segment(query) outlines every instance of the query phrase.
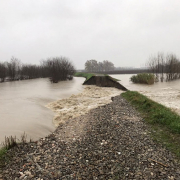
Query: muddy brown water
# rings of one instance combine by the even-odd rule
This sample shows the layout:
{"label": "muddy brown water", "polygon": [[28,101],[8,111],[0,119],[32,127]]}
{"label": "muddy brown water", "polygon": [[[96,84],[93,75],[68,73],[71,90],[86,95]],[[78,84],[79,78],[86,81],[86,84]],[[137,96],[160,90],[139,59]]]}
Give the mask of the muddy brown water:
{"label": "muddy brown water", "polygon": [[126,87],[128,89],[133,91],[137,91],[145,95],[151,99],[168,107],[179,114],[180,114],[180,79],[168,82],[158,82],[152,85],[136,84],[135,84],[130,81],[130,77],[133,75],[126,74],[124,75],[110,75],[113,77],[121,80],[120,83]]}
{"label": "muddy brown water", "polygon": [[54,114],[51,110],[45,107],[49,103],[56,100],[70,97],[73,94],[77,94],[82,92],[83,88],[82,83],[84,82],[84,78],[75,78],[71,81],[65,81],[54,84],[50,83],[47,78],[43,79],[43,78],[38,79],[10,82],[0,83],[0,142],[4,141],[4,137],[12,135],[20,138],[24,131],[28,135],[28,139],[31,138],[34,140],[36,140],[41,137],[43,137],[51,133],[56,128],[52,122]]}
{"label": "muddy brown water", "polygon": [[[71,81],[60,82],[56,84],[51,84],[48,79],[38,79],[12,82],[0,83],[0,142],[3,141],[5,136],[16,135],[18,139],[24,132],[30,137],[34,140],[38,139],[47,135],[54,131],[55,127],[53,123],[54,112],[47,108],[47,105],[52,102],[62,99],[69,98],[73,94],[78,94],[82,92],[84,87],[82,85],[84,78],[75,78]],[[129,80],[132,75],[110,75],[113,77],[121,80],[120,83],[130,90],[138,91],[152,99],[172,109],[180,114],[180,80],[171,81],[171,82],[156,83],[152,85],[133,84]]]}

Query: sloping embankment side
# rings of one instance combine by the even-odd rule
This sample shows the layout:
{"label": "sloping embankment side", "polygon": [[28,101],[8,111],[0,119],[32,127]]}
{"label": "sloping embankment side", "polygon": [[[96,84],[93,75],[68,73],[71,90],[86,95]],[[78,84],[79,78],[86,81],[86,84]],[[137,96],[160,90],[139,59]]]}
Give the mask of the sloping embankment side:
{"label": "sloping embankment side", "polygon": [[114,79],[109,76],[92,76],[92,77],[83,83],[83,85],[94,85],[102,87],[114,87],[120,89],[124,91],[125,91],[129,90],[127,89],[122,85],[118,82],[114,80]]}

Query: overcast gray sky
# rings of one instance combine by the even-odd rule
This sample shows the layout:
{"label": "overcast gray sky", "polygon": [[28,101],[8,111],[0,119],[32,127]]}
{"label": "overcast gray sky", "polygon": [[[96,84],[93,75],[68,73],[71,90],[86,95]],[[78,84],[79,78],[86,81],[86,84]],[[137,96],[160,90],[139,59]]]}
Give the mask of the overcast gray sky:
{"label": "overcast gray sky", "polygon": [[168,53],[175,53],[179,58],[180,54],[180,0],[0,0],[0,61],[9,61],[12,56],[19,58],[23,63],[33,63],[38,64],[41,59],[45,59],[49,57],[60,56],[65,56],[71,59],[77,69],[82,69],[86,60],[95,59],[99,61],[108,60],[113,62],[116,67],[122,66],[137,67],[143,66],[151,54],[156,54],[158,51]]}

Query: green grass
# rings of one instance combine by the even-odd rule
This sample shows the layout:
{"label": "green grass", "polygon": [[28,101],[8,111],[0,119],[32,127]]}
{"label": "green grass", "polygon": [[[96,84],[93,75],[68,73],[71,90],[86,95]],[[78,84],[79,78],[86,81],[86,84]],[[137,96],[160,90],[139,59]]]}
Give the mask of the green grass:
{"label": "green grass", "polygon": [[[3,143],[2,144],[2,148],[0,148],[0,168],[4,166],[5,166],[6,162],[7,164],[10,159],[11,159],[12,155],[12,154],[7,153],[8,150],[16,146],[18,145],[16,144],[20,144],[23,145],[27,143],[27,134],[26,136],[25,132],[21,135],[20,139],[17,139],[16,136],[14,138],[13,136],[5,137],[5,139]],[[32,142],[32,139],[30,139],[30,142]]]}
{"label": "green grass", "polygon": [[112,77],[107,74],[103,74],[106,76],[109,76],[109,78],[115,81],[120,81],[120,80]]}
{"label": "green grass", "polygon": [[7,151],[7,149],[5,148],[1,148],[0,151],[0,158],[5,155],[5,154]]}
{"label": "green grass", "polygon": [[137,92],[132,91],[128,91],[124,93],[122,93],[122,96],[132,104],[141,114],[144,120],[151,125],[152,133],[152,135],[155,140],[159,141],[164,144],[172,151],[178,156],[180,157],[180,116],[174,112],[170,109],[162,105],[151,100],[145,96]]}
{"label": "green grass", "polygon": [[[0,168],[4,166],[9,160],[10,159],[9,155],[6,154],[8,150],[12,148],[17,145],[17,141],[16,137],[15,137],[9,136],[11,137],[5,137],[5,140],[2,144],[3,147],[0,149]],[[22,138],[26,137],[25,136],[25,132],[23,137],[22,135]]]}
{"label": "green grass", "polygon": [[152,74],[144,73],[139,73],[141,74],[134,75],[129,79],[134,83],[148,84],[151,85],[149,84],[154,84],[155,78],[156,77]]}
{"label": "green grass", "polygon": [[95,76],[95,74],[89,73],[77,72],[73,75],[76,77],[82,77],[86,78],[85,82],[93,76]]}
{"label": "green grass", "polygon": [[0,149],[0,168],[4,166],[5,162],[5,160],[7,149],[3,147],[3,148]]}
{"label": "green grass", "polygon": [[[99,74],[97,74],[89,73],[77,72],[73,75],[76,77],[82,77],[86,78],[85,82],[93,76],[95,76]],[[100,75],[103,76],[101,75],[108,76],[110,77],[108,78],[110,78],[115,81],[121,81],[115,78],[113,78],[110,76],[106,74],[100,74],[98,75]]]}

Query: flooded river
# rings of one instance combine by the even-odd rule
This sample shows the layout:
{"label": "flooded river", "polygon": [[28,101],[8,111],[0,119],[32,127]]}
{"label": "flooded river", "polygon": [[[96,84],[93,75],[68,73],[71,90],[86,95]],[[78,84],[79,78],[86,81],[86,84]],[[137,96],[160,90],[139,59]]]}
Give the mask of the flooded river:
{"label": "flooded river", "polygon": [[48,79],[39,79],[29,80],[10,82],[0,83],[0,142],[4,141],[4,137],[12,135],[18,138],[25,132],[28,136],[28,138],[30,137],[34,140],[47,135],[54,131],[55,127],[52,122],[54,114],[51,110],[45,107],[49,103],[56,100],[70,97],[73,94],[77,94],[82,92],[83,88],[82,83],[84,82],[84,78],[75,78],[71,81],[65,81],[54,84],[50,83]]}
{"label": "flooded river", "polygon": [[[108,103],[111,95],[120,94],[120,93],[113,90],[109,90],[111,91],[104,89],[101,93],[101,90],[97,88],[85,88],[85,91],[83,91],[84,87],[82,85],[84,78],[75,78],[71,81],[60,82],[56,84],[51,84],[48,79],[39,79],[19,81],[2,83],[0,85],[0,142],[3,141],[5,136],[15,135],[19,138],[24,132],[30,137],[34,140],[38,139],[45,136],[49,134],[56,129],[53,123],[54,116],[56,112],[56,116],[55,121],[60,122],[69,117],[69,116],[73,117],[77,114],[85,113],[85,109],[98,106],[104,104]],[[180,80],[172,81],[170,82],[156,83],[152,85],[133,84],[129,80],[132,75],[110,75],[113,77],[121,80],[120,83],[130,90],[138,91],[143,94],[156,101],[172,109],[180,114]],[[73,108],[71,115],[67,110]],[[101,97],[104,100],[96,99]],[[76,96],[71,94],[80,94]],[[48,109],[48,105],[52,110]],[[90,99],[89,95],[92,96]],[[92,98],[94,96],[94,100]]]}
{"label": "flooded river", "polygon": [[113,77],[121,80],[120,83],[126,87],[128,89],[133,91],[137,91],[145,95],[153,100],[166,106],[177,112],[179,115],[180,113],[180,80],[176,80],[169,82],[158,82],[153,85],[133,84],[135,83],[130,82],[129,80],[132,75],[128,75],[110,75]]}

